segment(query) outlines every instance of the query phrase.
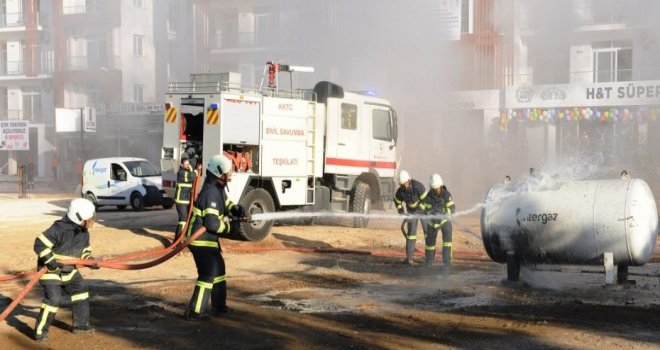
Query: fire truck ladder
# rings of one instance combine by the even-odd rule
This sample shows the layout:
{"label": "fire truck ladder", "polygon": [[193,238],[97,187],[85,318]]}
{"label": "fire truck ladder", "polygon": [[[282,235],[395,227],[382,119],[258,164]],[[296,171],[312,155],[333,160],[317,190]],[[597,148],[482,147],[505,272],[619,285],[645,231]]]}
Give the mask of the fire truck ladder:
{"label": "fire truck ladder", "polygon": [[316,105],[313,103],[308,104],[307,129],[307,172],[308,182],[307,189],[306,204],[315,204],[315,179],[316,157],[316,144],[317,140],[316,129]]}

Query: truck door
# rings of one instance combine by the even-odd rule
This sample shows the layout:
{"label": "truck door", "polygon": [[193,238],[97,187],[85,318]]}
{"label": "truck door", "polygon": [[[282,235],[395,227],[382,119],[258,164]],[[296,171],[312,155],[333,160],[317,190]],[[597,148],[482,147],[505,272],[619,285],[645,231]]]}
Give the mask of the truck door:
{"label": "truck door", "polygon": [[370,151],[370,159],[381,176],[389,177],[394,176],[394,172],[396,167],[396,153],[394,129],[394,113],[390,108],[383,106],[371,106],[371,128]]}
{"label": "truck door", "polygon": [[340,108],[340,118],[337,130],[337,158],[344,160],[360,160],[361,143],[361,139],[360,135],[362,124],[358,116],[358,105],[354,103],[342,102]]}

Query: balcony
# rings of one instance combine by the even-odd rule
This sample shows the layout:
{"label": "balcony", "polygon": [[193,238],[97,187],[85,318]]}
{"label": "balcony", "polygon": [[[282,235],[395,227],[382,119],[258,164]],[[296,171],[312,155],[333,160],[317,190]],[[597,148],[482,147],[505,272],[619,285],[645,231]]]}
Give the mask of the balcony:
{"label": "balcony", "polygon": [[119,56],[94,56],[86,55],[84,56],[69,56],[65,58],[65,70],[71,71],[78,70],[97,70],[101,71],[118,70],[121,68],[121,61]]}
{"label": "balcony", "polygon": [[242,48],[261,48],[277,44],[274,41],[277,36],[273,33],[263,32],[241,32],[239,33],[226,34],[218,33],[210,37],[210,49],[215,50],[235,49]]}
{"label": "balcony", "polygon": [[[0,64],[0,76],[9,77],[25,76],[27,72],[25,62],[21,61],[7,61]],[[53,62],[48,60],[42,60],[37,63],[38,67],[37,71],[35,73],[38,75],[51,74],[53,71]]]}
{"label": "balcony", "polygon": [[[15,13],[0,13],[0,29],[9,30],[18,30],[22,31],[26,30],[26,23],[25,14],[21,12]],[[43,14],[37,13],[37,17],[36,21],[37,25],[37,31],[42,29],[42,20]]]}
{"label": "balcony", "polygon": [[39,108],[35,108],[34,110],[18,109],[8,109],[0,108],[0,120],[27,120],[33,122],[38,122],[43,121],[47,118],[43,111]]}

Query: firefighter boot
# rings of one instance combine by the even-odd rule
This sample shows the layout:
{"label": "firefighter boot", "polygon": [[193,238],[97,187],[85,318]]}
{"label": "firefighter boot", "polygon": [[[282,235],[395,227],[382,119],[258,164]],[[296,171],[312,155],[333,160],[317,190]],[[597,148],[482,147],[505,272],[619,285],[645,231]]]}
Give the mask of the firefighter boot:
{"label": "firefighter boot", "polygon": [[436,252],[435,249],[430,249],[427,248],[426,252],[425,250],[425,263],[424,261],[425,266],[430,266],[433,264]]}
{"label": "firefighter boot", "polygon": [[206,311],[212,288],[214,284],[198,280],[197,280],[195,288],[189,305],[186,311],[183,316],[185,320],[206,320],[210,318]]}
{"label": "firefighter boot", "polygon": [[447,242],[443,243],[443,252],[442,250],[443,255],[443,259],[444,269],[449,270],[451,266],[452,254],[452,243],[450,242]]}
{"label": "firefighter boot", "polygon": [[414,238],[411,239],[409,235],[406,241],[406,259],[403,260],[403,263],[405,263],[409,265],[413,265],[414,264],[413,257],[414,256],[416,239]]}
{"label": "firefighter boot", "polygon": [[35,326],[34,337],[35,341],[43,341],[47,339],[48,329],[53,320],[58,309],[58,307],[54,307],[43,303],[41,306],[41,310],[37,318]]}

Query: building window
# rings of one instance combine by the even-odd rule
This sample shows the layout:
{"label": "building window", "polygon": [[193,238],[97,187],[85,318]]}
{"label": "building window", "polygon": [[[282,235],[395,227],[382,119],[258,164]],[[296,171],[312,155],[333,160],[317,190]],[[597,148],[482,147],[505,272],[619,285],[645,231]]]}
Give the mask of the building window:
{"label": "building window", "polygon": [[461,34],[471,34],[474,32],[473,23],[473,13],[474,5],[473,0],[462,0],[461,7]]}
{"label": "building window", "polygon": [[593,43],[593,82],[607,82],[628,81],[632,81],[632,61],[633,57],[632,48],[632,43],[625,41],[619,42],[614,41]]}
{"label": "building window", "polygon": [[143,95],[144,90],[144,86],[142,85],[137,84],[135,85],[134,86],[134,97],[133,101],[136,103],[140,103],[144,102]]}
{"label": "building window", "polygon": [[133,0],[133,2],[134,6],[139,8],[143,8],[143,0]]}
{"label": "building window", "polygon": [[357,106],[353,104],[342,103],[341,108],[341,129],[357,130]]}
{"label": "building window", "polygon": [[144,56],[144,36],[142,35],[134,35],[134,46],[133,44],[134,50],[134,55],[136,56],[140,56],[140,57]]}
{"label": "building window", "polygon": [[385,141],[391,141],[392,139],[390,131],[391,131],[391,123],[390,114],[387,110],[375,109],[372,113],[372,137],[375,139]]}
{"label": "building window", "polygon": [[22,119],[37,121],[42,119],[42,113],[41,92],[33,87],[23,87],[22,92],[23,102]]}

